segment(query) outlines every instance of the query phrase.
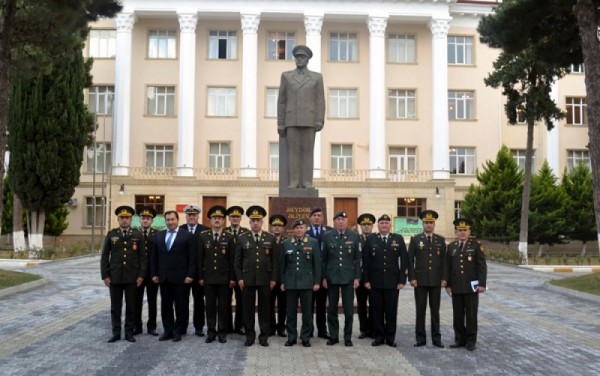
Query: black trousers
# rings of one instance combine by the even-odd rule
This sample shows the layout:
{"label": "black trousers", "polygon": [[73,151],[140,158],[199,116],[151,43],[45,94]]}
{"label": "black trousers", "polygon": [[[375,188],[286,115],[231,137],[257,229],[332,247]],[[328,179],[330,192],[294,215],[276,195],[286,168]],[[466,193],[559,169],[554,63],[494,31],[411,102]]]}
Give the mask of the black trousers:
{"label": "black trousers", "polygon": [[313,330],[312,315],[313,290],[309,289],[295,290],[296,289],[286,290],[287,314],[287,327],[288,341],[296,342],[298,337],[297,324],[297,317],[298,299],[300,299],[302,318],[302,323],[300,335],[300,340],[307,343],[310,339],[310,334]]}
{"label": "black trousers", "polygon": [[159,285],[155,283],[149,278],[148,278],[137,288],[135,318],[135,329],[141,333],[143,326],[142,316],[143,308],[144,292],[146,292],[148,312],[147,330],[156,330],[157,326],[156,317],[157,319],[157,300]]}
{"label": "black trousers", "polygon": [[[230,332],[241,330],[243,327],[243,299],[242,295],[241,290],[237,284],[231,289],[228,298],[228,308],[226,321],[227,325],[227,331]],[[236,304],[235,317],[234,321],[233,318],[232,295],[235,295]]]}
{"label": "black trousers", "polygon": [[363,282],[360,282],[359,287],[355,290],[357,303],[357,310],[359,321],[359,328],[361,333],[373,334],[373,327],[371,313],[371,308],[372,304],[370,301],[370,291],[364,287]]}
{"label": "black trousers", "polygon": [[191,290],[194,301],[193,306],[194,311],[193,314],[193,323],[195,331],[202,331],[205,324],[205,291],[204,286],[200,285],[197,280],[193,282]]}
{"label": "black trousers", "polygon": [[189,320],[189,306],[190,284],[175,284],[167,281],[160,284],[161,302],[161,314],[165,335],[182,335],[186,333],[187,323]]}
{"label": "black trousers", "polygon": [[271,292],[270,286],[245,286],[242,291],[244,303],[243,302],[244,312],[244,325],[246,337],[249,340],[255,340],[256,336],[255,325],[255,316],[256,298],[258,294],[258,320],[260,332],[259,336],[259,340],[267,340],[270,332],[270,314]]}
{"label": "black trousers", "polygon": [[[314,309],[316,321],[316,327],[319,335],[323,335],[327,333],[326,318],[327,297],[328,297],[327,289],[321,285],[320,289],[313,293],[313,299]],[[312,335],[312,329],[311,332]]]}
{"label": "black trousers", "polygon": [[429,301],[431,329],[431,337],[433,342],[441,341],[440,326],[440,315],[439,315],[441,295],[441,286],[417,286],[414,291],[416,310],[416,327],[415,331],[417,343],[425,343],[426,341],[425,319],[426,319],[427,302]]}
{"label": "black trousers", "polygon": [[453,326],[455,334],[455,342],[457,343],[475,346],[477,338],[477,319],[479,294],[475,293],[460,294],[452,293],[453,315]]}
{"label": "black trousers", "polygon": [[391,289],[385,289],[373,288],[371,291],[371,297],[373,305],[372,313],[373,312],[374,335],[376,341],[384,341],[392,344],[395,340],[399,290],[395,288]]}
{"label": "black trousers", "polygon": [[207,336],[213,338],[217,335],[221,338],[225,338],[227,333],[226,323],[227,311],[231,308],[230,297],[231,296],[230,289],[228,284],[207,284],[204,286],[206,301],[206,312],[207,332]]}
{"label": "black trousers", "polygon": [[339,336],[338,302],[339,300],[340,291],[341,289],[342,303],[345,319],[344,330],[344,341],[351,340],[353,320],[353,307],[354,289],[352,284],[347,284],[341,285],[333,284],[328,286],[328,294],[329,306],[327,318],[330,339],[334,340],[338,340]]}
{"label": "black trousers", "polygon": [[273,289],[271,293],[271,332],[274,332],[276,330],[281,331],[285,330],[286,314],[287,310],[286,303],[286,293],[281,290],[281,284],[277,283]]}
{"label": "black trousers", "polygon": [[125,296],[125,335],[129,336],[133,334],[135,323],[135,310],[137,291],[137,287],[135,283],[125,284],[119,284],[111,283],[109,290],[110,291],[111,305],[111,315],[112,331],[113,335],[121,335],[121,319],[123,296]]}

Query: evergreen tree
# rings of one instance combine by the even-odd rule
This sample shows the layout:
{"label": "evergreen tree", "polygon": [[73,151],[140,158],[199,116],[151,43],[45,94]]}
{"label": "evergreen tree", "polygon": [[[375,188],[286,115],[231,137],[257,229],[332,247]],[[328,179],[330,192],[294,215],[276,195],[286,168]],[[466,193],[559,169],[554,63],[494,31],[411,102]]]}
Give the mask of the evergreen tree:
{"label": "evergreen tree", "polygon": [[561,187],[564,193],[563,208],[563,217],[565,221],[568,237],[573,240],[579,240],[583,242],[582,253],[584,257],[586,250],[587,242],[595,239],[597,233],[594,218],[594,210],[592,198],[592,176],[589,168],[582,163],[580,163],[569,172],[564,171]]}
{"label": "evergreen tree", "polygon": [[479,184],[470,186],[461,207],[461,212],[467,217],[474,219],[473,234],[484,239],[507,243],[518,238],[520,209],[523,180],[523,173],[519,169],[509,150],[504,145],[497,153],[496,161],[486,161],[483,168],[483,172],[478,171],[476,176]]}
{"label": "evergreen tree", "polygon": [[546,160],[538,173],[532,177],[532,185],[530,206],[529,227],[528,241],[530,244],[539,243],[540,245],[538,256],[542,256],[542,245],[548,245],[561,244],[560,235],[565,235],[564,232],[565,221],[562,215],[562,206],[563,198],[562,191],[557,184],[558,180],[552,171]]}

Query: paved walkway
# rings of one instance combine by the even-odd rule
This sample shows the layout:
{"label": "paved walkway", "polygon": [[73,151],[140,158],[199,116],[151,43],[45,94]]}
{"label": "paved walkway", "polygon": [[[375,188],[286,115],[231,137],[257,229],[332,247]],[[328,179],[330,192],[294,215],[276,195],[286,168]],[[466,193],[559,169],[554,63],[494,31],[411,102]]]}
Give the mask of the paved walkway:
{"label": "paved walkway", "polygon": [[[489,263],[488,291],[480,298],[478,349],[471,353],[463,349],[438,349],[430,345],[414,349],[414,301],[411,287],[401,291],[398,317],[397,348],[370,346],[371,340],[357,340],[357,319],[355,315],[354,347],[326,346],[324,340],[315,338],[311,348],[283,346],[285,339],[272,336],[268,349],[257,345],[248,348],[243,346],[243,336],[231,335],[227,344],[205,344],[203,339],[190,334],[178,343],[157,341],[155,337],[143,333],[133,345],[123,340],[111,345],[106,342],[110,335],[109,295],[99,277],[99,257],[85,257],[65,261],[53,262],[27,268],[29,272],[43,274],[50,282],[39,289],[0,299],[0,375],[19,375],[267,375],[499,375],[503,374],[552,375],[600,375],[600,303],[563,294],[543,287],[547,280],[564,276]],[[450,300],[444,292],[442,300],[442,339],[449,346],[453,338]]]}

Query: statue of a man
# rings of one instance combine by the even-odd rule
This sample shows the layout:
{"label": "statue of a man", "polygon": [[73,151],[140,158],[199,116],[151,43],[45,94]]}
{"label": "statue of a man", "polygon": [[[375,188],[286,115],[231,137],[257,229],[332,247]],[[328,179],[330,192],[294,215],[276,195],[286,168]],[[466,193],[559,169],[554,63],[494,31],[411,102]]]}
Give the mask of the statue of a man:
{"label": "statue of a man", "polygon": [[299,45],[292,50],[297,69],[282,73],[278,101],[278,135],[287,137],[289,170],[289,188],[313,188],[313,153],[315,138],[315,134],[323,128],[325,111],[324,86],[321,74],[307,70],[307,64],[313,53],[307,46]]}

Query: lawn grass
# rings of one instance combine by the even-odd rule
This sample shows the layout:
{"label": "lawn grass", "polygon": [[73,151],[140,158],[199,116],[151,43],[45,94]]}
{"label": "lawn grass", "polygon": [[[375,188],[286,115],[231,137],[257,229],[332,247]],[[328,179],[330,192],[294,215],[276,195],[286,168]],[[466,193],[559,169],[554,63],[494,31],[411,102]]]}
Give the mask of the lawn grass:
{"label": "lawn grass", "polygon": [[0,269],[0,289],[2,289],[33,281],[37,280],[41,278],[41,276],[27,273],[4,270]]}
{"label": "lawn grass", "polygon": [[553,280],[549,282],[552,284],[558,286],[567,288],[600,296],[600,273],[592,273],[589,274],[561,279]]}

